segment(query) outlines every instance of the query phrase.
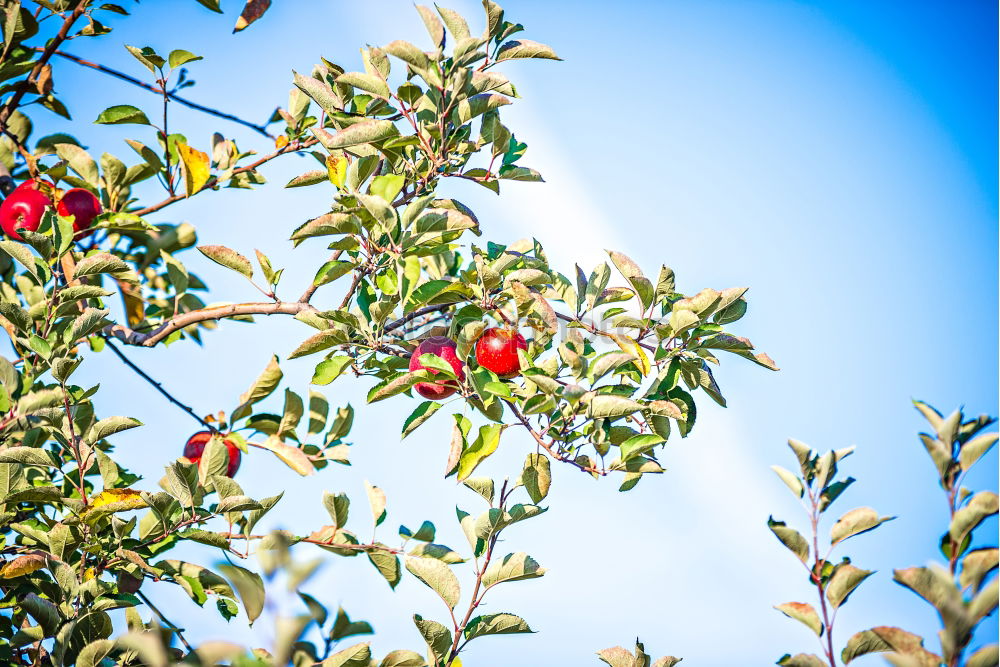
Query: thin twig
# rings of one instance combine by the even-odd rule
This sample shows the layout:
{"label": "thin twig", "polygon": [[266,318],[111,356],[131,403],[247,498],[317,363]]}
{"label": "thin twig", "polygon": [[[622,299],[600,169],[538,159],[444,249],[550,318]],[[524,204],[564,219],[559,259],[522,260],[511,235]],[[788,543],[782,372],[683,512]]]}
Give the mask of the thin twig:
{"label": "thin twig", "polygon": [[197,414],[191,407],[183,403],[163,388],[162,384],[150,376],[129,359],[110,339],[107,335],[103,336],[107,346],[132,370],[154,387],[157,391],[196,420],[207,429],[213,432],[217,430]]}
{"label": "thin twig", "polygon": [[[294,141],[246,166],[235,169],[231,172],[231,176],[251,171],[271,160],[281,155],[301,151],[318,143],[318,139],[312,138],[301,141]],[[160,210],[187,197],[186,193],[171,196],[156,204],[128,212],[140,217]],[[216,177],[211,177],[199,192],[211,189],[219,182]]]}
{"label": "thin twig", "polygon": [[559,452],[548,443],[541,436],[531,425],[527,418],[516,406],[512,401],[506,399],[502,399],[512,411],[514,415],[527,430],[534,440],[550,454],[554,458],[559,461],[569,463],[586,472],[603,476],[607,475],[607,470],[598,468],[594,465],[588,466],[583,465]]}
{"label": "thin twig", "polygon": [[[265,125],[259,125],[236,116],[213,108],[202,105],[180,96],[172,92],[165,92],[169,98],[189,108],[245,126],[270,139],[277,138],[266,130]],[[164,90],[135,78],[129,75],[100,64],[89,61],[72,54],[55,49],[54,54],[83,66],[93,69],[117,78],[144,89],[157,94],[164,94]],[[38,51],[43,51],[41,47],[34,47]]]}
{"label": "thin twig", "polygon": [[170,621],[149,599],[145,594],[140,591],[136,591],[136,595],[160,618],[167,627],[173,631],[189,653],[193,653],[194,649],[185,638],[183,635],[183,630]]}
{"label": "thin twig", "polygon": [[384,333],[392,331],[406,324],[412,320],[428,313],[443,311],[454,305],[450,303],[448,304],[441,304],[423,307],[408,314],[386,325],[383,329]]}

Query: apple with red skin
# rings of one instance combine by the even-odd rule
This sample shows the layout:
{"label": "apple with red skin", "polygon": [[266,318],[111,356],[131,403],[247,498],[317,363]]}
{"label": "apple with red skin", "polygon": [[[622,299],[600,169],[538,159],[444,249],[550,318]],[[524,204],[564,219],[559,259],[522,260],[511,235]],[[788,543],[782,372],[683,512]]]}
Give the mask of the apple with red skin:
{"label": "apple with red skin", "polygon": [[16,241],[23,241],[17,230],[22,229],[29,231],[36,231],[40,225],[42,217],[46,210],[52,206],[52,202],[47,192],[51,192],[54,187],[49,182],[33,179],[20,184],[0,205],[0,227],[7,236]]}
{"label": "apple with red skin", "polygon": [[[456,342],[445,336],[434,336],[423,341],[413,350],[409,363],[409,371],[426,370],[433,374],[439,374],[438,370],[426,367],[419,362],[420,355],[429,354],[436,355],[450,364],[459,381],[464,380],[463,362],[458,357],[456,353]],[[414,387],[418,394],[430,400],[439,400],[449,397],[458,390],[458,384],[452,379],[433,382],[418,382]]]}
{"label": "apple with red skin", "polygon": [[[201,431],[192,435],[187,442],[185,446],[183,455],[193,463],[198,464],[205,448],[212,435],[211,431]],[[228,465],[225,475],[231,478],[236,474],[241,462],[241,452],[234,442],[227,438],[223,441],[227,448],[228,452]]]}
{"label": "apple with red skin", "polygon": [[484,331],[475,346],[476,362],[482,367],[494,372],[499,377],[503,379],[510,379],[520,374],[520,363],[517,350],[527,350],[527,343],[524,337],[515,330],[503,328],[491,328]]}
{"label": "apple with red skin", "polygon": [[55,185],[51,182],[44,179],[28,179],[17,186],[13,191],[16,192],[30,189],[43,191],[45,194],[50,194],[56,190]]}
{"label": "apple with red skin", "polygon": [[59,215],[65,217],[74,216],[73,227],[77,237],[85,236],[90,233],[89,229],[95,218],[103,211],[100,200],[91,192],[83,188],[72,188],[64,193],[56,206],[56,210]]}

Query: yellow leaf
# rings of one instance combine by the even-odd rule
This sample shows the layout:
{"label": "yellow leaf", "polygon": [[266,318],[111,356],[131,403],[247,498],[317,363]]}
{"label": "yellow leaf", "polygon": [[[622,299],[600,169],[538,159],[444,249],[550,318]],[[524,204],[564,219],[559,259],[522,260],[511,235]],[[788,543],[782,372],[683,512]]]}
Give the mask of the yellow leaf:
{"label": "yellow leaf", "polygon": [[80,516],[85,520],[106,515],[111,513],[128,511],[143,508],[148,506],[141,496],[140,492],[130,489],[107,489],[91,499],[90,503],[84,510]]}
{"label": "yellow leaf", "polygon": [[627,336],[615,334],[610,336],[622,350],[622,351],[631,355],[637,360],[640,371],[644,376],[649,374],[651,370],[651,366],[647,355],[638,342]]}
{"label": "yellow leaf", "polygon": [[40,553],[36,552],[34,553],[25,554],[4,563],[0,568],[0,577],[5,579],[17,577],[29,574],[45,567],[45,556]]}
{"label": "yellow leaf", "polygon": [[348,162],[345,157],[338,157],[330,154],[326,159],[327,170],[330,182],[341,189],[346,181]]}
{"label": "yellow leaf", "polygon": [[270,435],[262,445],[271,451],[287,465],[299,474],[303,476],[312,475],[315,471],[311,461],[301,449],[284,443],[275,435]]}
{"label": "yellow leaf", "polygon": [[186,191],[186,196],[190,197],[201,189],[208,181],[210,177],[210,163],[208,155],[189,146],[183,142],[177,142],[177,149],[182,161]]}
{"label": "yellow leaf", "polygon": [[95,508],[112,504],[122,504],[129,505],[131,510],[148,506],[142,498],[140,492],[127,488],[125,489],[106,489],[96,496],[90,503],[90,508]]}
{"label": "yellow leaf", "polygon": [[286,146],[289,142],[287,136],[281,135],[276,139],[275,144],[276,149],[280,150]]}
{"label": "yellow leaf", "polygon": [[145,317],[145,302],[141,294],[141,290],[139,286],[124,282],[116,279],[115,281],[118,286],[122,296],[125,312],[129,325],[133,327],[141,323]]}

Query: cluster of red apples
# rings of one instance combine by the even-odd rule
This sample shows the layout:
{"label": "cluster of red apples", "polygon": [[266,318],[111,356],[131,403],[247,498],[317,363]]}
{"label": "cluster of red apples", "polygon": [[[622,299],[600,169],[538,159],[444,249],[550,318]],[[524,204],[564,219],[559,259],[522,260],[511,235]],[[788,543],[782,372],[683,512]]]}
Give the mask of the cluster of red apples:
{"label": "cluster of red apples", "polygon": [[[500,379],[510,379],[520,374],[520,364],[518,350],[527,350],[527,344],[524,337],[513,329],[499,328],[486,329],[476,343],[474,355],[479,366],[494,372]],[[445,361],[451,366],[458,381],[463,381],[465,376],[463,362],[456,353],[457,344],[448,337],[438,336],[423,340],[414,350],[410,358],[409,371],[426,370],[435,375],[440,371],[425,366],[420,361],[420,356],[429,354],[437,356]],[[439,380],[434,382],[418,382],[414,387],[418,394],[430,400],[441,400],[454,394],[459,388],[455,380]]]}
{"label": "cluster of red apples", "polygon": [[56,188],[53,183],[40,179],[29,179],[18,186],[0,205],[0,226],[7,237],[17,241],[23,241],[18,230],[33,232],[37,230],[46,211],[53,208],[61,216],[74,218],[73,227],[76,239],[82,238],[91,232],[91,226],[96,218],[103,210],[99,199],[86,188],[74,188],[64,191]]}

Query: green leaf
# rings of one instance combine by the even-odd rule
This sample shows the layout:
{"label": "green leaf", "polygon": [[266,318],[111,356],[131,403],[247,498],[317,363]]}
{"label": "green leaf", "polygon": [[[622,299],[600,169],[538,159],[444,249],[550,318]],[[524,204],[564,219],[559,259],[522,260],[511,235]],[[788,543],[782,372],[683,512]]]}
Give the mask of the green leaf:
{"label": "green leaf", "polygon": [[156,73],[156,68],[162,67],[166,61],[161,57],[150,47],[144,47],[140,49],[136,47],[128,45],[124,45],[127,50],[140,62],[148,68],[151,73]]}
{"label": "green leaf", "polygon": [[607,251],[612,261],[622,274],[629,282],[635,290],[639,297],[644,309],[648,308],[652,304],[655,290],[652,284],[643,274],[640,268],[635,262],[625,255],[621,253],[613,251]]}
{"label": "green leaf", "polygon": [[978,590],[987,575],[998,567],[998,557],[1000,553],[996,547],[974,549],[963,557],[960,578],[960,584],[963,589],[970,588]]}
{"label": "green leaf", "polygon": [[319,268],[313,281],[313,285],[319,286],[328,284],[350,273],[354,266],[354,262],[348,262],[335,260],[331,260]]}
{"label": "green leaf", "polygon": [[131,124],[150,125],[150,121],[143,111],[131,105],[116,105],[108,108],[101,112],[98,117],[94,122],[97,124]]}
{"label": "green leaf", "polygon": [[168,63],[171,68],[175,68],[190,62],[204,59],[186,50],[178,49],[170,52],[168,56]]}
{"label": "green leaf", "polygon": [[919,661],[913,664],[921,666],[929,665],[938,666],[942,660],[937,656],[923,648],[923,639],[916,635],[896,627],[880,626],[854,634],[848,641],[841,655],[845,666],[858,657],[869,654],[879,652],[893,651],[902,655],[912,657]]}
{"label": "green leaf", "polygon": [[835,609],[844,604],[851,593],[867,578],[871,575],[873,571],[864,570],[847,563],[837,565],[827,585],[826,595],[831,604]]}
{"label": "green leaf", "polygon": [[365,480],[365,487],[374,521],[375,526],[379,525],[386,519],[386,497],[384,491]]}
{"label": "green leaf", "polygon": [[405,177],[401,174],[385,174],[374,177],[369,188],[369,194],[376,196],[389,203],[393,202],[398,195],[405,183]]}
{"label": "green leaf", "polygon": [[328,349],[335,346],[346,342],[346,336],[343,331],[336,329],[328,329],[315,334],[311,336],[304,341],[292,352],[288,356],[289,360],[294,359]]}
{"label": "green leaf", "polygon": [[806,562],[809,557],[809,546],[804,536],[794,529],[790,528],[783,522],[774,520],[772,516],[768,518],[768,526],[771,530],[785,546],[795,554],[802,562]]}
{"label": "green leaf", "polygon": [[425,641],[433,664],[442,664],[449,656],[453,641],[451,631],[436,621],[423,619],[420,615],[415,614],[413,618],[418,630]]}
{"label": "green leaf", "polygon": [[338,355],[320,362],[316,367],[310,384],[321,385],[327,385],[339,377],[345,368],[347,368],[352,362],[352,358],[344,355]]}
{"label": "green leaf", "polygon": [[239,397],[240,404],[230,416],[232,423],[250,414],[251,406],[269,396],[279,385],[283,375],[275,355],[263,371],[246,392]]}
{"label": "green leaf", "polygon": [[451,548],[444,545],[432,543],[420,543],[415,546],[409,551],[409,555],[415,557],[422,557],[438,559],[447,564],[454,564],[461,563],[467,560]]}
{"label": "green leaf", "polygon": [[632,414],[643,409],[643,404],[633,400],[620,396],[611,394],[602,394],[593,397],[588,408],[588,417],[594,419],[620,417]]}
{"label": "green leaf", "polygon": [[405,563],[407,570],[435,592],[453,610],[458,603],[460,598],[460,585],[458,580],[451,568],[443,562],[434,558],[407,557]]}
{"label": "green leaf", "polygon": [[430,66],[430,61],[427,55],[416,46],[409,42],[402,40],[396,40],[381,48],[382,50],[419,69],[425,69]]}
{"label": "green leaf", "polygon": [[368,559],[372,564],[386,580],[392,589],[395,589],[401,579],[401,569],[399,559],[393,554],[386,551],[378,550],[371,550],[367,552]]}
{"label": "green leaf", "polygon": [[479,494],[488,503],[492,505],[494,499],[495,487],[493,480],[486,477],[470,477],[463,482],[464,485]]}
{"label": "green leaf", "polygon": [[548,494],[551,482],[551,473],[550,462],[544,454],[538,453],[532,453],[527,456],[520,479],[531,499],[536,504],[542,501]]}
{"label": "green leaf", "polygon": [[324,147],[331,150],[335,150],[368,143],[374,143],[399,136],[399,132],[395,124],[387,120],[373,119],[360,122],[343,129],[332,135],[318,128],[311,128]]}
{"label": "green leaf", "polygon": [[222,564],[217,567],[233,585],[238,592],[251,625],[260,615],[264,607],[265,593],[262,579],[258,574],[239,566],[231,564]]}
{"label": "green leaf", "polygon": [[377,402],[406,391],[419,382],[434,381],[434,376],[428,372],[423,370],[418,370],[405,373],[391,380],[375,386],[369,393],[367,399],[369,403]]}
{"label": "green leaf", "polygon": [[506,426],[501,424],[488,424],[480,428],[477,438],[461,455],[458,465],[458,481],[462,481],[469,477],[479,464],[496,451],[500,441],[501,434]]}
{"label": "green leaf", "polygon": [[469,621],[464,630],[464,635],[467,641],[482,636],[505,634],[532,633],[533,632],[525,620],[515,615],[507,613],[495,613],[475,617]]}
{"label": "green leaf", "polygon": [[973,438],[961,446],[959,454],[959,459],[960,465],[963,471],[969,470],[984,454],[990,450],[997,441],[999,433],[986,433]]}
{"label": "green leaf", "polygon": [[426,667],[426,660],[419,654],[410,650],[395,650],[387,654],[380,663],[378,667]]}
{"label": "green leaf", "polygon": [[814,608],[808,604],[796,602],[790,602],[774,606],[775,608],[790,618],[800,621],[815,632],[819,636],[823,635],[824,626]]}
{"label": "green leaf", "polygon": [[218,264],[236,271],[251,280],[254,272],[251,263],[247,258],[233,250],[224,246],[218,245],[207,245],[196,247],[200,252],[207,257]]}
{"label": "green leaf", "polygon": [[518,58],[537,58],[544,59],[561,60],[550,46],[533,41],[521,39],[508,41],[501,46],[497,53],[497,62]]}
{"label": "green leaf", "polygon": [[341,606],[338,610],[330,635],[332,640],[337,641],[349,636],[364,634],[372,634],[373,630],[370,624],[364,621],[351,621],[347,614]]}
{"label": "green leaf", "polygon": [[772,465],[771,468],[796,496],[800,498],[804,496],[804,487],[800,479],[788,470],[780,466]]}
{"label": "green leaf", "polygon": [[965,667],[996,667],[1000,661],[1000,646],[994,644],[983,647],[976,651],[967,658]]}
{"label": "green leaf", "polygon": [[324,667],[368,667],[371,663],[371,655],[369,643],[359,643],[331,655],[320,664]]}
{"label": "green leaf", "polygon": [[875,529],[880,525],[896,517],[880,517],[876,511],[867,507],[852,509],[842,516],[831,529],[831,544],[836,544],[853,536]]}
{"label": "green leaf", "polygon": [[508,582],[540,577],[544,575],[545,571],[535,560],[523,552],[509,554],[499,561],[494,560],[486,570],[482,579],[482,584],[488,589],[498,584]]}
{"label": "green leaf", "polygon": [[328,492],[324,492],[323,497],[323,504],[337,528],[344,528],[348,519],[350,502],[349,497],[345,494],[333,494]]}
{"label": "green leaf", "polygon": [[988,517],[997,514],[1000,507],[997,494],[991,491],[983,491],[976,494],[962,507],[954,514],[949,529],[949,533],[957,542],[961,543],[969,533]]}
{"label": "green leaf", "polygon": [[802,653],[794,655],[787,654],[778,660],[776,664],[786,667],[828,667],[828,663],[818,657],[814,654],[807,654]]}
{"label": "green leaf", "polygon": [[337,77],[336,82],[349,85],[387,100],[391,97],[389,88],[385,80],[380,77],[373,74],[354,72],[347,72]]}
{"label": "green leaf", "polygon": [[401,437],[404,438],[414,431],[441,408],[442,404],[432,401],[425,401],[420,404],[414,410],[407,418],[404,423]]}

